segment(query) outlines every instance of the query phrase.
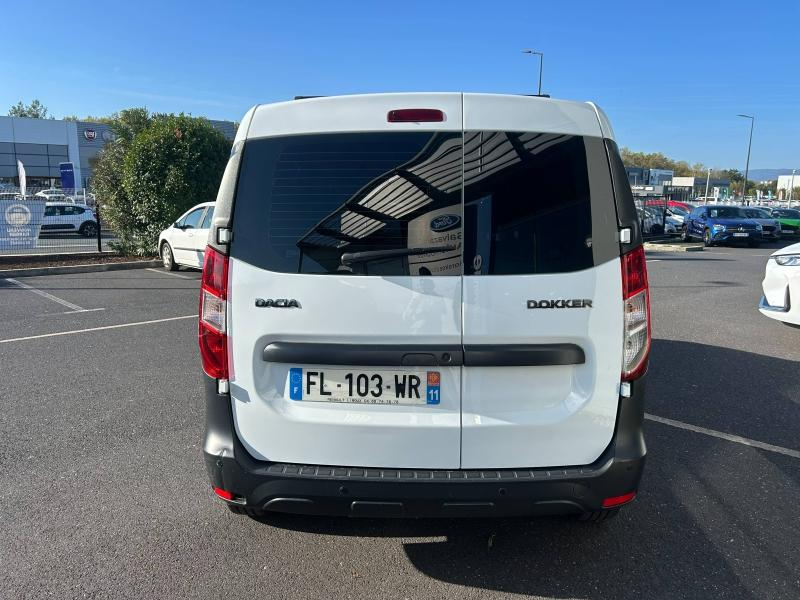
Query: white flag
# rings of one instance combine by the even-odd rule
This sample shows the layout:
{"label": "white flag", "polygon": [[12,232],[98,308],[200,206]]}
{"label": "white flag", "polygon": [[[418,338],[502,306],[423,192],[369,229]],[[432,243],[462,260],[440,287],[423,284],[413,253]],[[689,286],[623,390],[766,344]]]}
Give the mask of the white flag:
{"label": "white flag", "polygon": [[19,176],[20,192],[24,199],[26,195],[26,174],[25,169],[23,163],[19,160],[17,160],[18,174]]}

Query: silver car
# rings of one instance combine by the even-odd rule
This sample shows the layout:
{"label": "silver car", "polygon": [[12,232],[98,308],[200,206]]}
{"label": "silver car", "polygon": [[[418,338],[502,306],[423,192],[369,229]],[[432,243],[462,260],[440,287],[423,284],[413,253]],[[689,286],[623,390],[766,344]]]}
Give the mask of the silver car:
{"label": "silver car", "polygon": [[742,207],[741,209],[747,217],[762,225],[762,238],[766,240],[779,240],[781,237],[781,225],[779,220],[775,218],[766,210],[762,208],[752,207]]}

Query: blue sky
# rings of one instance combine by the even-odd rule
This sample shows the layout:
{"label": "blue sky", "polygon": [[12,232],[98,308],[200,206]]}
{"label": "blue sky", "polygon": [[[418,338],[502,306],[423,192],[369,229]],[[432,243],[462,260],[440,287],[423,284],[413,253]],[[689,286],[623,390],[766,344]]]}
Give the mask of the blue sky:
{"label": "blue sky", "polygon": [[800,168],[800,2],[793,0],[709,2],[572,2],[483,0],[375,2],[326,1],[194,2],[101,2],[36,0],[3,5],[3,50],[0,54],[0,114],[17,101],[38,98],[56,115],[104,115],[123,108],[143,105],[155,111],[184,112],[220,119],[238,120],[252,104],[289,99],[295,95],[319,95],[387,91],[474,91],[508,93],[533,93],[538,75],[538,58],[521,54],[527,46],[545,52],[543,91],[559,98],[597,101],[609,114],[620,144],[641,151],[660,151],[676,159],[744,169],[749,122],[735,116],[742,112],[756,115],[751,168]]}

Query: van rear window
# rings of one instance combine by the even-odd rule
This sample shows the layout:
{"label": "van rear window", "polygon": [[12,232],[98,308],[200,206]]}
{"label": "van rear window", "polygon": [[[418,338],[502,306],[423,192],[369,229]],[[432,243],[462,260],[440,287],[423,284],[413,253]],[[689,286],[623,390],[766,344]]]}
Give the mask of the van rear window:
{"label": "van rear window", "polygon": [[387,133],[328,134],[249,140],[245,145],[235,203],[233,256],[269,270],[290,273],[332,273],[376,275],[461,275],[461,194],[462,138],[460,133],[391,132]]}
{"label": "van rear window", "polygon": [[293,273],[384,275],[492,275],[566,272],[589,268],[619,255],[615,209],[607,159],[602,139],[567,135],[505,132],[390,132],[384,133],[324,134],[248,140],[244,147],[235,202],[233,257],[271,271]]}
{"label": "van rear window", "polygon": [[465,133],[465,275],[501,275],[569,272],[590,268],[620,254],[616,237],[616,214],[608,164],[602,139],[549,133],[479,131]]}

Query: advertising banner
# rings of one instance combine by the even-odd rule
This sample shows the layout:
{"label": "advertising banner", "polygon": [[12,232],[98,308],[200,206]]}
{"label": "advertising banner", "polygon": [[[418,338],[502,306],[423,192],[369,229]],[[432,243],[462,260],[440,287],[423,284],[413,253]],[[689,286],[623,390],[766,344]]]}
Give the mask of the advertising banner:
{"label": "advertising banner", "polygon": [[0,199],[0,251],[36,248],[45,208],[46,198],[27,197],[20,196],[16,199]]}
{"label": "advertising banner", "polygon": [[462,228],[461,205],[454,205],[428,212],[408,222],[408,233],[407,244],[408,248],[432,247],[441,246],[454,246],[455,250],[451,252],[412,256],[407,259],[411,275],[449,274],[460,275],[462,260]]}
{"label": "advertising banner", "polygon": [[72,162],[61,162],[59,166],[61,181],[63,190],[74,190],[75,188],[74,168]]}
{"label": "advertising banner", "polygon": [[19,160],[17,160],[17,165],[19,181],[20,192],[23,197],[26,195],[26,172],[23,163]]}

